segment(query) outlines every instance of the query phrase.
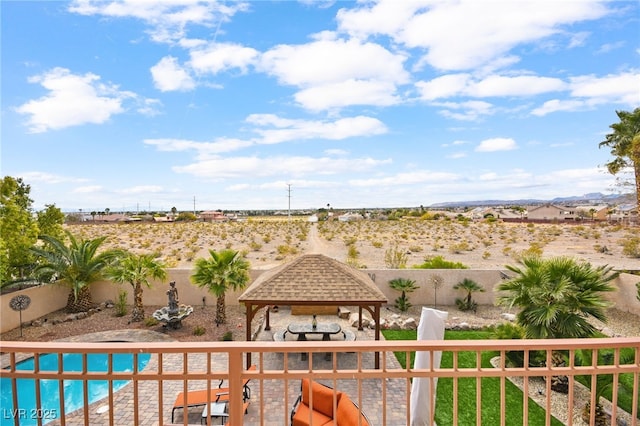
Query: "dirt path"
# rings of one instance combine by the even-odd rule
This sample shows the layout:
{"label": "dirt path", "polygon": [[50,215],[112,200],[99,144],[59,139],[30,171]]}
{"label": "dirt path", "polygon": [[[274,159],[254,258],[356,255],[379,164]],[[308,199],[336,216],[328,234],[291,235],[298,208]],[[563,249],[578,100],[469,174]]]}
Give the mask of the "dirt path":
{"label": "dirt path", "polygon": [[313,223],[310,228],[308,238],[309,253],[318,254],[323,254],[329,256],[331,249],[329,244],[325,240],[320,237],[318,230],[318,223]]}

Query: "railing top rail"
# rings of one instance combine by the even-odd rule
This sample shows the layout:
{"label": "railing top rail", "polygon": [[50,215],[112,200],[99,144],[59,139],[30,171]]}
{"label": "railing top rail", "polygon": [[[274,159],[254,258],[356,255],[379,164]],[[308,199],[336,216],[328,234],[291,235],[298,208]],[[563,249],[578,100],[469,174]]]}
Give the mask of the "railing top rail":
{"label": "railing top rail", "polygon": [[264,341],[240,342],[145,342],[143,346],[140,342],[40,342],[6,341],[0,342],[0,352],[65,352],[69,353],[90,352],[127,353],[135,352],[142,353],[180,353],[217,352],[221,353],[262,351],[267,352],[281,352],[294,353],[303,350],[312,352],[329,351],[344,352],[348,349],[360,351],[372,351],[378,348],[382,350],[411,351],[450,351],[505,350],[509,351],[524,350],[605,349],[632,347],[640,347],[640,337],[615,337],[609,338],[575,339],[532,339],[520,340],[514,339],[494,340],[414,340],[335,342],[318,341],[290,342],[268,342]]}

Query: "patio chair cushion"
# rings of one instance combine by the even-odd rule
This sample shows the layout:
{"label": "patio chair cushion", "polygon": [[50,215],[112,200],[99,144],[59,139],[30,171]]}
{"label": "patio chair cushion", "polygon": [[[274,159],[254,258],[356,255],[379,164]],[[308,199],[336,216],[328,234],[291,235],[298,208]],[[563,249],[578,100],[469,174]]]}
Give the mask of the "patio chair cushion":
{"label": "patio chair cushion", "polygon": [[[369,426],[369,423],[364,415],[361,415],[358,408],[355,404],[351,399],[347,397],[343,397],[340,401],[337,406],[336,413],[336,420],[338,426]],[[361,423],[359,423],[358,417],[361,417]]]}
{"label": "patio chair cushion", "polygon": [[[313,410],[317,411],[331,419],[334,417],[333,406],[334,396],[334,391],[333,389],[316,382],[311,382],[311,390],[313,394]],[[307,406],[311,405],[309,395],[309,380],[302,380],[302,403]],[[336,394],[337,404],[339,404],[343,392],[337,391]],[[324,423],[316,423],[320,425]]]}
{"label": "patio chair cushion", "polygon": [[[292,419],[292,426],[305,426],[314,425],[322,426],[326,424],[331,426],[333,423],[333,418],[328,416],[314,409],[313,412],[306,404],[299,404],[295,413]],[[311,423],[308,422],[311,417]]]}

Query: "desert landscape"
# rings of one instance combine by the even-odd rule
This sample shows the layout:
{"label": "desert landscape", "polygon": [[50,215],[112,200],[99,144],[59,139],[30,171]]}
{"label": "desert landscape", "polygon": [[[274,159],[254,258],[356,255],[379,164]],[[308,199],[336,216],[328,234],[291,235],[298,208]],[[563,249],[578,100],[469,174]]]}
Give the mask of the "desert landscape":
{"label": "desert landscape", "polygon": [[165,261],[170,268],[189,268],[197,257],[209,257],[209,250],[232,249],[242,252],[250,262],[253,269],[269,269],[304,253],[321,253],[359,268],[390,268],[388,253],[404,254],[407,268],[424,263],[425,259],[440,256],[449,261],[460,262],[472,269],[502,269],[505,265],[517,263],[523,254],[529,253],[547,256],[569,256],[598,265],[610,265],[616,269],[631,270],[640,269],[640,228],[595,222],[575,224],[515,223],[482,221],[462,222],[454,220],[365,220],[349,222],[331,221],[312,223],[305,218],[285,218],[252,218],[243,222],[192,222],[71,225],[67,228],[74,234],[84,238],[108,237],[104,247],[124,248],[137,253],[155,253]]}

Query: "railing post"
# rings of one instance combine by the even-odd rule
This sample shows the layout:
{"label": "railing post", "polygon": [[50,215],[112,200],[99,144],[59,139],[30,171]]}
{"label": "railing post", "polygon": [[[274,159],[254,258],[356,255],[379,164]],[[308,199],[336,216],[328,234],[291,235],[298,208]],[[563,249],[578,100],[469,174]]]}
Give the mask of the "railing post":
{"label": "railing post", "polygon": [[230,424],[242,424],[243,412],[243,380],[242,376],[244,368],[243,367],[243,351],[230,351],[228,360],[229,364],[229,414]]}

